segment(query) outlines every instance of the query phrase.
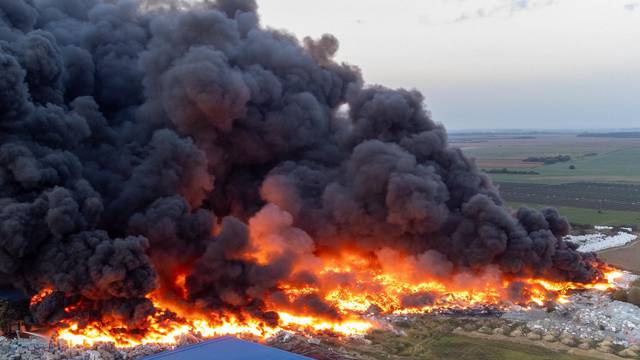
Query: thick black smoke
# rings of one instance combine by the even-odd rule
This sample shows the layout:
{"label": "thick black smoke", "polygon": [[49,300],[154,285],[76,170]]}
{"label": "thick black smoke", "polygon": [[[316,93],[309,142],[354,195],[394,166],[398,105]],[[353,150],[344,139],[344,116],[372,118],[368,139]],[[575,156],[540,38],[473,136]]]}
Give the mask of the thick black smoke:
{"label": "thick black smoke", "polygon": [[[176,273],[186,271],[189,300],[201,307],[251,309],[260,314],[266,294],[277,294],[278,279],[289,278],[313,283],[313,274],[292,272],[294,262],[320,249],[331,250],[347,244],[373,253],[383,248],[393,248],[414,254],[438,275],[461,271],[475,271],[494,263],[505,273],[589,281],[598,275],[591,255],[579,253],[560,238],[568,232],[567,222],[554,210],[521,209],[514,215],[506,209],[488,178],[459,149],[448,147],[445,129],[430,118],[420,92],[365,85],[357,68],[332,60],[339,44],[332,35],[300,42],[290,34],[260,26],[255,0],[222,0],[197,3],[175,0],[0,0],[0,278],[32,294],[47,286],[57,291],[33,310],[38,322],[59,318],[61,306],[79,301],[92,309],[135,320],[152,309],[144,296],[159,286],[171,287]],[[266,263],[250,258],[254,228],[280,242],[280,251]],[[310,299],[303,307],[334,311],[317,299]]]}

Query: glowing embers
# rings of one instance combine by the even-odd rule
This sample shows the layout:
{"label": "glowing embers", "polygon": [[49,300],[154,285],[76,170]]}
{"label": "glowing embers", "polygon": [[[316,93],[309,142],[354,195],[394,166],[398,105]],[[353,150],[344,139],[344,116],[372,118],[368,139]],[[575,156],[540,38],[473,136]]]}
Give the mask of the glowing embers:
{"label": "glowing embers", "polygon": [[30,299],[30,306],[33,306],[39,303],[48,296],[52,294],[55,290],[51,287],[45,287],[41,290]]}

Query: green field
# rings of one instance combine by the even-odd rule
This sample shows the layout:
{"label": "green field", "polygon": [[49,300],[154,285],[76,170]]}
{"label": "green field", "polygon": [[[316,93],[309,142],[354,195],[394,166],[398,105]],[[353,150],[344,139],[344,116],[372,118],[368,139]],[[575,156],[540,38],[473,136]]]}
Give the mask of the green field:
{"label": "green field", "polygon": [[[530,169],[539,173],[539,175],[526,175],[492,174],[493,181],[514,182],[531,182],[551,184],[586,181],[593,182],[602,182],[627,183],[640,184],[640,148],[627,148],[593,156],[578,158],[574,156],[572,161],[550,165],[544,165]],[[569,169],[572,164],[576,169]]]}
{"label": "green field", "polygon": [[[466,154],[476,159],[478,166],[484,169],[498,169],[505,168],[515,170],[528,170],[538,172],[538,175],[493,174],[492,178],[496,181],[503,182],[529,182],[551,184],[586,181],[591,182],[640,184],[640,139],[592,138],[581,138],[569,133],[558,135],[535,135],[531,139],[489,138],[465,138],[464,141],[452,139],[452,145],[461,147]],[[522,162],[529,157],[552,156],[559,155],[571,155],[572,161],[549,165]],[[572,164],[576,169],[569,169]]]}
{"label": "green field", "polygon": [[419,359],[424,360],[543,360],[547,359],[574,360],[598,359],[602,357],[602,353],[592,350],[580,350],[579,355],[570,353],[570,348],[560,344],[509,336],[493,335],[479,329],[497,329],[509,333],[517,328],[522,330],[522,323],[509,321],[493,316],[480,316],[462,317],[446,315],[415,315],[404,319],[400,318],[390,319],[395,330],[376,329],[366,335],[361,339],[353,339],[349,341],[333,337],[319,336],[319,347],[307,344],[302,344],[291,347],[281,347],[281,342],[272,343],[272,345],[286,350],[304,354],[312,358],[331,359],[376,360],[388,359],[401,360]]}
{"label": "green field", "polygon": [[[504,199],[513,207],[527,203],[534,207],[552,206],[559,208],[561,213],[574,224],[591,225],[628,225],[640,228],[640,191],[640,139],[627,139],[607,137],[578,137],[576,133],[562,133],[518,132],[516,136],[512,134],[488,133],[452,134],[451,145],[461,148],[465,154],[473,158],[481,169],[496,169],[517,172],[522,174],[494,173],[489,175],[501,190]],[[550,164],[524,162],[523,160],[532,157],[553,157],[559,155],[571,155],[571,161]],[[597,184],[609,184],[603,188]],[[625,188],[624,184],[634,186]]]}
{"label": "green field", "polygon": [[405,336],[384,332],[368,336],[369,340],[382,348],[383,352],[367,354],[376,359],[389,359],[391,354],[393,359],[417,359],[468,360],[548,360],[552,359],[565,360],[583,360],[588,358],[552,351],[541,347],[504,341],[490,340],[454,335],[442,335],[434,337],[422,337],[414,331]]}
{"label": "green field", "polygon": [[[561,206],[556,208],[560,211],[562,216],[567,217],[571,223],[583,225],[600,225],[623,226],[630,226],[640,228],[640,212],[626,211],[599,210],[571,207],[565,207]],[[547,205],[533,204],[528,204],[509,202],[506,204],[511,208],[516,209],[522,206],[526,206],[536,208],[541,208]]]}
{"label": "green field", "polygon": [[540,360],[547,359],[574,360],[587,359],[586,357],[571,355],[564,351],[556,351],[529,343],[525,343],[507,340],[491,339],[467,336],[453,332],[453,327],[473,324],[477,322],[500,322],[500,320],[451,318],[443,317],[438,318],[427,317],[394,324],[402,330],[402,334],[395,332],[380,330],[376,330],[365,336],[370,343],[364,346],[355,346],[351,349],[355,355],[353,359],[416,359],[433,360],[437,359],[448,360]]}

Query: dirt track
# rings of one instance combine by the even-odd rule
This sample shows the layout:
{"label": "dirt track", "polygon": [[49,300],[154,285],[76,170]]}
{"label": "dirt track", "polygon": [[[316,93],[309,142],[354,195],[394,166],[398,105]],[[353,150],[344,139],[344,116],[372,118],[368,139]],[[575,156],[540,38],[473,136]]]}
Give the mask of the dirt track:
{"label": "dirt track", "polygon": [[608,263],[619,268],[640,274],[640,241],[637,240],[627,245],[605,250],[598,252],[598,256],[603,260]]}

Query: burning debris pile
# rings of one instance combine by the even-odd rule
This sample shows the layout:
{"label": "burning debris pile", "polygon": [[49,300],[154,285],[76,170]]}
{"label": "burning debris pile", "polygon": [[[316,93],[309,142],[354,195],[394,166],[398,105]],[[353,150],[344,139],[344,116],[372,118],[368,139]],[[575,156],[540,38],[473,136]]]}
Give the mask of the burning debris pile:
{"label": "burning debris pile", "polygon": [[[608,341],[623,348],[634,346],[637,350],[640,343],[640,308],[634,304],[612,300],[616,297],[599,291],[585,291],[572,294],[566,303],[554,305],[552,311],[540,309],[526,309],[514,307],[501,316],[505,319],[525,322],[527,327],[542,336],[552,334],[558,341],[563,337],[571,337],[575,343]],[[621,289],[628,289],[636,285],[638,281],[638,276],[627,273],[621,273],[613,282]]]}
{"label": "burning debris pile", "polygon": [[605,275],[610,271],[591,254],[576,252],[576,246],[562,240],[570,226],[554,209],[509,211],[488,179],[459,149],[448,147],[445,129],[430,118],[419,92],[365,84],[357,67],[334,61],[339,42],[331,35],[300,41],[288,33],[262,27],[253,0],[184,1],[84,0],[0,1],[0,281],[21,288],[31,297],[31,322],[56,329],[59,337],[77,345],[111,340],[121,347],[147,343],[173,343],[180,334],[197,332],[203,336],[244,333],[264,338],[281,330],[358,334],[376,325],[363,315],[430,311],[439,308],[561,301],[570,290],[611,287]]}

